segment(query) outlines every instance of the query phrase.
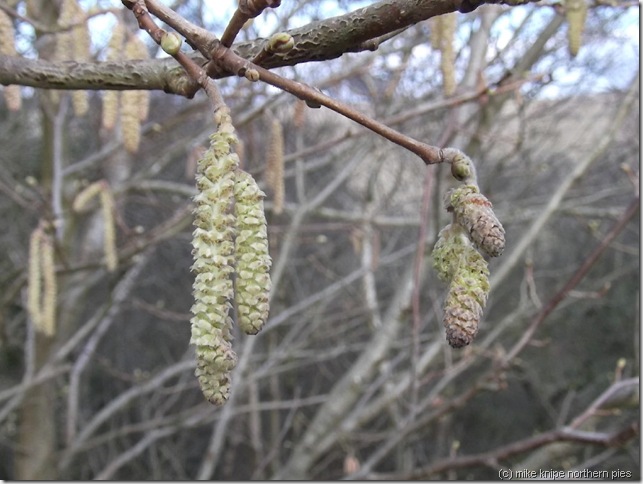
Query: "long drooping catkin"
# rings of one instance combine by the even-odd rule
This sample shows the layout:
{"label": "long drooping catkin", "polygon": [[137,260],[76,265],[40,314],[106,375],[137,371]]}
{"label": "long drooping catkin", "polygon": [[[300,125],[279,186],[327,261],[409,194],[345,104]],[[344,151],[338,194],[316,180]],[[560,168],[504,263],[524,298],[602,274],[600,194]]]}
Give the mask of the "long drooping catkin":
{"label": "long drooping catkin", "polygon": [[50,236],[46,235],[42,223],[33,231],[30,238],[29,257],[27,309],[36,330],[48,336],[54,335],[56,326],[57,286],[55,270],[54,244]]}
{"label": "long drooping catkin", "polygon": [[[64,30],[56,35],[56,50],[54,56],[55,60],[70,60],[81,61],[89,59],[90,55],[90,37],[85,13],[76,0],[63,0],[61,7],[59,18],[59,26]],[[89,99],[87,91],[83,90],[75,90],[72,94],[72,102],[74,113],[78,116],[83,116],[88,112],[89,106]]]}
{"label": "long drooping catkin", "polygon": [[116,247],[115,212],[116,208],[114,199],[108,183],[105,181],[98,181],[91,184],[81,191],[75,198],[73,202],[72,207],[75,212],[82,212],[93,198],[99,197],[101,205],[101,212],[104,224],[103,229],[105,262],[107,269],[111,272],[117,268],[118,262],[118,256]]}
{"label": "long drooping catkin", "polygon": [[440,16],[442,22],[441,37],[441,64],[440,66],[443,78],[443,88],[445,96],[449,96],[454,93],[456,88],[455,71],[455,34],[457,23],[457,18],[455,13],[451,13]]}
{"label": "long drooping catkin", "polygon": [[30,237],[28,263],[28,278],[27,301],[27,309],[33,323],[36,328],[41,327],[42,311],[41,301],[42,281],[41,256],[41,247],[44,234],[42,227],[38,226],[32,233]]}
{"label": "long drooping catkin", "polygon": [[[119,117],[119,107],[121,95],[119,91],[111,90],[102,91],[102,127],[108,130],[112,130],[115,126]],[[107,62],[120,60],[123,56],[123,45],[125,37],[125,26],[118,20],[112,31],[112,35],[108,44],[106,58]]]}
{"label": "long drooping catkin", "polygon": [[230,313],[234,292],[232,277],[234,271],[235,253],[236,218],[234,212],[234,193],[236,173],[240,161],[232,149],[237,140],[229,113],[225,107],[216,112],[217,130],[211,137],[210,146],[198,162],[196,182],[198,193],[195,197],[195,228],[192,241],[194,262],[192,269],[195,274],[193,289],[195,302],[191,310],[193,314],[191,321],[191,343],[196,345],[197,368],[195,373],[205,397],[214,405],[221,405],[227,400],[230,390],[230,373],[236,363],[236,356],[232,348],[232,321]]}
{"label": "long drooping catkin", "polygon": [[263,199],[265,195],[259,188],[250,174],[238,170],[235,185],[235,211],[237,222],[237,231],[235,243],[236,262],[235,299],[239,327],[248,334],[256,334],[261,330],[267,320],[269,309],[269,295],[271,284],[269,272],[271,265],[271,259],[269,255],[266,222],[263,206]]}
{"label": "long drooping catkin", "polygon": [[565,0],[565,13],[568,24],[568,46],[571,56],[576,56],[580,50],[582,38],[587,16],[588,6],[585,0]]}
{"label": "long drooping catkin", "polygon": [[[149,107],[149,91],[145,90],[125,90],[121,96],[121,131],[125,148],[131,153],[135,153],[138,149],[141,137],[141,121],[147,118]],[[142,40],[137,35],[131,35],[125,47],[125,59],[130,60],[138,60],[150,58],[147,48]]]}
{"label": "long drooping catkin", "polygon": [[43,287],[42,310],[40,323],[41,325],[40,329],[46,335],[51,336],[55,334],[56,326],[57,287],[55,268],[55,259],[53,242],[50,237],[45,237],[42,242],[41,251],[41,258],[43,281]]}

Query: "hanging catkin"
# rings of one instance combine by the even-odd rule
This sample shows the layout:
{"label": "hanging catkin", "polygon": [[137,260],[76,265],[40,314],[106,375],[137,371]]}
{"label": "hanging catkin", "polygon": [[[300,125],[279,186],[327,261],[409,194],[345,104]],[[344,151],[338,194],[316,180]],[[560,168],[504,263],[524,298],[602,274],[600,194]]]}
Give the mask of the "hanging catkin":
{"label": "hanging catkin", "polygon": [[28,284],[27,309],[36,330],[48,336],[55,334],[56,322],[57,290],[54,249],[53,241],[44,231],[42,222],[33,232],[30,239],[28,269]]}
{"label": "hanging catkin", "polygon": [[430,41],[431,47],[435,50],[440,50],[442,41],[442,25],[441,16],[436,16],[429,19],[430,33]]}
{"label": "hanging catkin", "polygon": [[[138,151],[141,135],[141,121],[147,118],[149,102],[149,92],[145,90],[124,90],[121,95],[121,131],[125,148],[131,153]],[[140,60],[149,58],[149,54],[147,48],[142,40],[136,35],[131,35],[125,47],[125,59],[130,60]]]}
{"label": "hanging catkin", "polygon": [[493,212],[491,203],[479,190],[476,184],[466,184],[447,192],[445,199],[446,210],[454,212],[456,221],[466,229],[477,248],[490,257],[497,257],[501,255],[505,247],[504,229]]}
{"label": "hanging catkin", "polygon": [[456,91],[455,68],[455,49],[454,45],[455,39],[455,34],[457,23],[457,18],[455,13],[451,13],[440,16],[442,22],[440,39],[441,41],[441,62],[440,66],[443,78],[443,88],[445,96],[450,96]]}
{"label": "hanging catkin", "polygon": [[191,321],[191,343],[196,345],[197,368],[195,372],[204,395],[212,404],[221,405],[227,400],[230,390],[230,373],[236,363],[236,356],[232,348],[232,322],[230,311],[234,293],[232,277],[234,271],[235,253],[236,218],[234,212],[234,193],[236,173],[239,162],[238,157],[232,150],[237,140],[227,108],[221,108],[215,115],[217,130],[211,137],[210,146],[198,162],[196,182],[198,193],[195,197],[195,228],[192,241],[194,262],[192,269],[195,274],[193,289],[195,302],[191,310],[193,314]]}
{"label": "hanging catkin", "polygon": [[[16,56],[15,39],[15,34],[12,19],[2,10],[0,10],[0,54],[11,56]],[[11,111],[18,111],[21,107],[21,97],[20,86],[16,85],[3,86],[3,94],[7,107]]]}
{"label": "hanging catkin", "polygon": [[49,336],[54,335],[56,326],[57,287],[55,271],[55,261],[53,241],[50,237],[45,237],[42,242],[41,251],[41,259],[43,279],[43,298],[42,302],[41,329],[43,333]]}
{"label": "hanging catkin", "polygon": [[72,207],[75,212],[82,212],[88,205],[91,200],[98,196],[101,204],[101,212],[103,220],[103,229],[105,264],[108,270],[112,272],[117,268],[118,262],[118,256],[116,247],[115,214],[115,203],[109,185],[106,181],[98,181],[91,184],[81,191],[75,198],[73,202]]}
{"label": "hanging catkin", "polygon": [[441,231],[433,253],[434,266],[441,279],[449,282],[449,290],[444,306],[443,324],[445,328],[447,340],[452,347],[457,348],[470,344],[473,340],[478,330],[478,325],[487,299],[489,288],[487,263],[482,256],[473,246],[462,227],[455,223],[446,227]]}
{"label": "hanging catkin", "polygon": [[118,265],[118,255],[116,245],[115,219],[114,215],[115,211],[115,203],[111,191],[105,182],[100,194],[101,208],[104,225],[104,245],[105,263],[107,270],[111,272],[115,271]]}
{"label": "hanging catkin", "polygon": [[447,340],[452,347],[459,348],[470,344],[475,338],[490,289],[487,263],[480,251],[489,256],[500,256],[505,246],[504,229],[493,212],[491,204],[480,192],[477,184],[475,168],[471,160],[459,150],[448,148],[441,151],[443,158],[451,164],[451,175],[463,184],[446,192],[444,200],[445,209],[453,214],[453,221],[440,232],[433,253],[433,263],[440,279],[448,283],[449,288],[444,307],[443,324],[445,328]]}
{"label": "hanging catkin", "polygon": [[267,319],[269,310],[269,295],[271,284],[269,272],[271,264],[268,247],[266,221],[263,206],[263,199],[265,195],[259,188],[251,175],[239,169],[235,184],[235,211],[237,223],[237,231],[235,243],[236,261],[235,300],[239,327],[247,334],[256,334],[261,330]]}
{"label": "hanging catkin", "polygon": [[[76,0],[63,0],[58,21],[59,27],[63,30],[56,35],[56,50],[54,56],[56,60],[68,61],[66,60],[84,61],[90,58],[90,37],[85,13]],[[89,99],[87,91],[83,90],[75,90],[72,94],[72,104],[74,112],[77,116],[83,116],[88,112],[89,106]]]}
{"label": "hanging catkin", "polygon": [[582,36],[584,29],[587,16],[588,6],[585,0],[565,0],[565,13],[568,24],[568,46],[570,54],[573,57],[577,55],[581,46]]}
{"label": "hanging catkin", "polygon": [[27,309],[33,323],[36,328],[42,327],[41,321],[42,317],[41,295],[42,287],[41,249],[42,242],[44,235],[42,227],[38,226],[32,233],[30,237],[28,263]]}
{"label": "hanging catkin", "polygon": [[[102,92],[102,127],[108,130],[112,130],[115,126],[119,116],[120,92],[115,90],[107,90]],[[112,35],[108,44],[106,58],[107,62],[117,61],[123,58],[123,46],[125,35],[125,29],[123,24],[118,20],[112,31]]]}

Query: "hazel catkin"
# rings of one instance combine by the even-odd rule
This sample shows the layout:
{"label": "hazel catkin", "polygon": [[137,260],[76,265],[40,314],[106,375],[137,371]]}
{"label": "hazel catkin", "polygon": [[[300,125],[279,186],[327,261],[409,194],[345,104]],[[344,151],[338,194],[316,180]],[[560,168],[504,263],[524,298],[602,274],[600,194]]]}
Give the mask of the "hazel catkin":
{"label": "hazel catkin", "polygon": [[212,404],[221,405],[228,399],[230,388],[230,373],[236,363],[236,356],[232,348],[232,321],[230,313],[234,291],[232,277],[234,270],[235,254],[236,218],[234,212],[234,190],[238,157],[231,150],[237,139],[228,113],[220,110],[216,114],[218,129],[211,137],[210,146],[198,162],[196,183],[198,192],[194,199],[195,205],[195,228],[192,241],[194,262],[192,270],[195,274],[193,292],[195,301],[191,309],[193,316],[191,320],[191,343],[196,345],[197,368],[195,372],[204,395]]}
{"label": "hazel catkin", "polygon": [[465,229],[457,223],[453,223],[444,228],[440,233],[433,252],[433,258],[434,266],[440,278],[449,282],[449,290],[444,306],[443,324],[445,328],[447,340],[452,347],[459,348],[471,343],[478,331],[478,327],[490,288],[488,278],[487,263],[482,256],[475,248],[466,234]]}
{"label": "hazel catkin", "polygon": [[248,334],[256,334],[261,330],[267,320],[269,309],[269,294],[271,286],[270,273],[271,259],[269,255],[268,248],[266,221],[263,208],[263,199],[265,195],[259,188],[251,175],[239,169],[235,185],[235,211],[237,222],[237,234],[235,242],[236,262],[235,297],[239,327]]}
{"label": "hazel catkin", "polygon": [[457,222],[465,228],[477,248],[490,257],[498,257],[503,253],[505,245],[504,229],[492,210],[492,204],[479,190],[476,184],[465,184],[447,192],[445,198],[445,204],[448,211],[452,211]]}

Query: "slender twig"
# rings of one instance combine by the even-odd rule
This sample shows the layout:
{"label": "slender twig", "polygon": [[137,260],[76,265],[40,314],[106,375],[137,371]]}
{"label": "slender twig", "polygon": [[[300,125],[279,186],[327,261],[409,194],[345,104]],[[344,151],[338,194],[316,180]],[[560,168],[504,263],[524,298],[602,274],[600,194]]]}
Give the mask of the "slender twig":
{"label": "slender twig", "polygon": [[529,326],[525,331],[520,339],[507,354],[504,358],[501,366],[506,367],[515,356],[522,351],[531,339],[538,328],[541,324],[556,308],[565,298],[568,294],[585,276],[601,255],[609,246],[612,241],[619,235],[639,209],[639,198],[635,197],[630,203],[622,216],[603,239],[586,258],[576,272],[558,292],[551,298],[547,304],[533,319]]}
{"label": "slender twig", "polygon": [[479,454],[443,459],[431,465],[402,474],[397,473],[369,475],[369,478],[373,478],[389,480],[411,480],[426,479],[451,469],[465,468],[477,466],[485,466],[498,468],[498,461],[506,459],[555,442],[573,442],[600,445],[608,447],[622,444],[636,437],[639,433],[639,425],[638,421],[633,421],[612,433],[578,431],[566,428],[553,430],[509,444],[489,452]]}
{"label": "slender twig", "polygon": [[53,119],[52,162],[52,169],[51,202],[56,238],[60,241],[62,240],[65,228],[65,219],[63,215],[63,160],[64,156],[63,151],[63,144],[65,124],[65,119],[69,104],[69,99],[65,97],[61,100],[56,113]]}
{"label": "slender twig", "polygon": [[137,263],[125,274],[113,291],[113,302],[85,345],[75,362],[70,375],[67,408],[67,421],[66,436],[68,444],[72,443],[76,435],[80,394],[80,386],[82,374],[92,358],[98,345],[111,326],[122,307],[123,302],[131,293],[132,287],[145,266],[150,254],[149,249],[147,254],[138,259]]}
{"label": "slender twig", "polygon": [[413,343],[410,374],[411,372],[411,384],[410,388],[411,396],[411,411],[415,413],[417,404],[418,396],[417,374],[419,355],[419,337],[421,320],[420,295],[420,283],[422,264],[425,254],[429,215],[432,196],[433,181],[434,177],[433,168],[427,166],[424,178],[422,200],[420,225],[418,239],[418,246],[415,254],[413,284],[412,306],[413,314],[412,336]]}
{"label": "slender twig", "polygon": [[302,83],[282,77],[268,70],[256,65],[241,57],[230,49],[220,46],[213,52],[212,56],[215,61],[226,69],[239,75],[244,75],[250,69],[256,70],[259,75],[259,79],[294,95],[301,99],[322,105],[354,121],[416,154],[427,164],[441,163],[446,161],[443,151],[438,148],[416,140],[395,130],[341,102],[329,97],[313,88]]}
{"label": "slender twig", "polygon": [[[205,70],[200,67],[193,59],[182,52],[179,51],[170,55],[183,67],[188,75],[194,82],[194,93],[199,87],[204,90],[214,106],[215,111],[225,105],[222,97],[217,87],[208,76]],[[123,0],[124,4],[131,9],[137,20],[141,29],[145,30],[156,43],[160,45],[164,36],[169,35],[166,31],[157,26],[147,9],[146,2],[152,5],[157,6],[156,2],[149,0],[134,0],[136,1]],[[209,36],[207,41],[219,42]],[[187,31],[184,35],[194,35]],[[159,12],[164,12],[164,9],[159,8]]]}
{"label": "slender twig", "polygon": [[237,8],[227,26],[221,38],[221,43],[226,47],[231,47],[236,37],[246,22],[250,19],[258,16],[267,8],[277,8],[280,4],[282,0],[240,0]]}
{"label": "slender twig", "polygon": [[[183,16],[179,15],[171,9],[157,0],[145,0],[146,9],[160,20],[164,22],[185,37],[190,45],[201,53],[204,57],[208,58],[209,53],[214,46],[218,39],[213,33],[186,20]],[[124,3],[130,10],[135,2],[130,0],[123,0]]]}
{"label": "slender twig", "polygon": [[[584,412],[578,416],[567,427],[575,429],[579,428],[587,419],[596,414],[597,411],[607,406],[615,400],[622,400],[623,396],[628,397],[637,395],[640,382],[639,377],[635,377],[615,382],[590,404]],[[630,390],[629,394],[626,390]]]}

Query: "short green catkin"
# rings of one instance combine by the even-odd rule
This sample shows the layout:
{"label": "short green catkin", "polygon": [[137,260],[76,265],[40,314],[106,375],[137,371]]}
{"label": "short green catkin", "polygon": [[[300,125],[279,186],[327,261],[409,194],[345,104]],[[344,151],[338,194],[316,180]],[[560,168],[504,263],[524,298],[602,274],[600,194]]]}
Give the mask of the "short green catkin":
{"label": "short green catkin", "polygon": [[235,242],[236,260],[235,299],[239,327],[247,334],[256,334],[261,330],[267,319],[269,310],[269,295],[271,284],[269,272],[271,265],[271,259],[269,255],[266,222],[263,206],[263,199],[265,195],[259,188],[251,175],[239,169],[235,185],[235,211],[237,222],[237,233]]}
{"label": "short green catkin", "polygon": [[450,163],[452,176],[462,183],[458,187],[447,191],[444,198],[445,209],[453,215],[453,222],[440,231],[433,253],[433,263],[440,279],[449,283],[449,290],[444,307],[443,323],[445,327],[447,340],[452,347],[460,348],[471,343],[477,334],[479,322],[490,290],[488,265],[482,254],[492,257],[501,255],[505,247],[504,229],[494,214],[491,203],[480,191],[477,184],[475,167],[471,159],[459,150],[452,148],[445,148],[439,152],[442,160]]}
{"label": "short green catkin", "polygon": [[232,321],[230,312],[234,291],[232,277],[234,271],[235,253],[236,218],[234,212],[234,195],[235,179],[239,161],[232,149],[237,140],[228,110],[222,107],[214,116],[218,129],[211,137],[210,146],[198,163],[196,182],[198,193],[194,199],[196,205],[193,238],[193,249],[195,281],[193,287],[195,302],[191,309],[193,316],[191,320],[191,343],[196,345],[197,367],[195,372],[204,395],[212,404],[221,405],[227,400],[230,390],[230,373],[236,364],[237,359],[232,347]]}
{"label": "short green catkin", "polygon": [[459,348],[470,344],[478,332],[478,326],[487,298],[490,288],[488,279],[489,273],[487,267],[487,263],[480,253],[475,249],[467,235],[464,228],[457,223],[453,223],[444,228],[441,232],[433,252],[433,262],[440,278],[451,283],[444,307],[443,324],[446,330],[447,340],[452,347]]}
{"label": "short green catkin", "polygon": [[493,212],[491,203],[480,191],[476,184],[465,184],[447,192],[445,199],[446,209],[454,213],[456,221],[466,229],[477,248],[490,257],[498,257],[503,253],[505,244],[504,229]]}

